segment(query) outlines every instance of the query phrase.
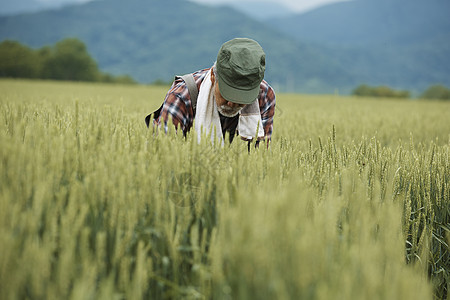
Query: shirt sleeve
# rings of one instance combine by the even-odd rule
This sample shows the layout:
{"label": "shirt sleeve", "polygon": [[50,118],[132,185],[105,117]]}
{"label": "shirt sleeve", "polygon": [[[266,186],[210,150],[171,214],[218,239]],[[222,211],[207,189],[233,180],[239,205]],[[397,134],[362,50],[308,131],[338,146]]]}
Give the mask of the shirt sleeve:
{"label": "shirt sleeve", "polygon": [[[171,119],[174,126],[182,130],[185,135],[192,127],[194,118],[194,112],[188,88],[184,81],[181,77],[176,77],[176,78],[166,95],[158,120],[156,120],[157,125],[161,127],[161,123],[164,123],[165,132],[167,132],[169,119]],[[209,70],[209,68],[197,71],[192,74],[197,85],[197,88],[199,88],[206,75]]]}
{"label": "shirt sleeve", "polygon": [[261,84],[260,92],[259,97],[259,103],[261,116],[262,124],[264,130],[266,141],[270,141],[273,129],[273,119],[275,111],[276,100],[275,93],[272,87],[264,80]]}
{"label": "shirt sleeve", "polygon": [[181,78],[177,78],[173,83],[171,87],[167,93],[157,122],[158,125],[162,125],[164,122],[164,128],[167,133],[169,118],[177,129],[181,129],[185,133],[191,128],[193,121],[193,112],[192,108],[188,89],[185,83]]}

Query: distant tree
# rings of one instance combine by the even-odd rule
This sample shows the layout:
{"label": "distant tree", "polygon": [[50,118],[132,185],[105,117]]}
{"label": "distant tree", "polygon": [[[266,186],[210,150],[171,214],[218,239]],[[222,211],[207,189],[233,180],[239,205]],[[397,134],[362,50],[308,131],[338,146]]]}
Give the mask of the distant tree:
{"label": "distant tree", "polygon": [[51,59],[53,52],[53,50],[51,46],[45,46],[41,48],[37,50],[36,50],[39,63],[39,75],[38,77],[42,79],[47,79],[51,78],[51,74],[49,70],[45,67],[47,67],[47,62]]}
{"label": "distant tree", "polygon": [[114,83],[114,78],[115,80],[114,76],[108,73],[101,73],[99,76],[99,80],[100,82],[109,83]]}
{"label": "distant tree", "polygon": [[0,77],[25,78],[34,78],[38,77],[39,73],[39,61],[37,56],[35,52],[31,49],[15,41],[6,40],[0,43]]}
{"label": "distant tree", "polygon": [[433,85],[423,92],[420,97],[424,99],[433,99],[446,100],[450,100],[450,89],[449,89],[442,85],[438,84],[437,85]]}
{"label": "distant tree", "polygon": [[159,86],[169,86],[173,83],[172,82],[163,80],[162,79],[158,79],[154,81],[150,84],[152,85]]}
{"label": "distant tree", "polygon": [[35,50],[21,44],[19,42],[6,40],[0,44],[0,77],[27,78],[36,78],[60,80],[85,81],[97,81],[113,83],[132,84],[137,83],[130,75],[116,76],[106,73],[100,72],[95,61],[89,54],[84,43],[77,39],[72,38],[60,41],[53,46],[45,46],[39,49]]}
{"label": "distant tree", "polygon": [[97,81],[99,76],[98,66],[92,57],[89,54],[84,43],[77,39],[72,38],[63,40],[55,44],[54,48],[49,50],[45,50],[40,54],[44,57],[42,74],[44,78],[62,80],[85,81]]}
{"label": "distant tree", "polygon": [[137,83],[131,76],[127,75],[122,75],[114,77],[114,83],[127,84],[135,84]]}
{"label": "distant tree", "polygon": [[352,95],[359,96],[370,96],[372,93],[372,88],[367,85],[363,84],[361,85],[360,85],[352,91]]}
{"label": "distant tree", "polygon": [[111,83],[130,84],[137,84],[137,83],[131,76],[127,75],[114,76],[108,73],[101,73],[99,76],[99,80],[100,82]]}
{"label": "distant tree", "polygon": [[410,94],[409,91],[403,90],[395,90],[387,86],[381,86],[373,87],[363,84],[356,88],[352,91],[352,95],[358,96],[373,97],[397,98],[410,98]]}

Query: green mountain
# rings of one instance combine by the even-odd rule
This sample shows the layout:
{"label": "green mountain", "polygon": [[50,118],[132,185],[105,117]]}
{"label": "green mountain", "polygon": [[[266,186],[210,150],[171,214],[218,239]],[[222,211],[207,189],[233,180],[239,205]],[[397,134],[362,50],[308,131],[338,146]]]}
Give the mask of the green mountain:
{"label": "green mountain", "polygon": [[36,12],[50,9],[54,9],[63,7],[67,5],[71,5],[83,3],[92,0],[0,0],[0,16],[12,15],[16,15],[18,14]]}
{"label": "green mountain", "polygon": [[442,0],[356,0],[331,4],[303,14],[269,20],[272,26],[299,41],[316,43],[322,46],[327,46],[339,63],[346,66],[348,71],[357,75],[361,82],[373,84],[385,84],[400,88],[410,89],[414,92],[422,91],[432,83],[440,83],[450,86],[450,19],[448,15],[450,11],[450,1]]}
{"label": "green mountain", "polygon": [[0,0],[0,15],[12,15],[20,13],[29,12],[34,12],[40,10],[42,10],[45,6],[39,2],[34,0]]}
{"label": "green mountain", "polygon": [[295,41],[279,32],[228,7],[212,7],[181,0],[131,0],[127,1],[115,0],[103,0],[90,2],[49,11],[0,18],[0,40],[13,39],[32,47],[39,47],[50,44],[67,37],[75,37],[86,43],[88,50],[97,61],[102,70],[115,74],[128,74],[141,82],[147,83],[157,80],[171,81],[175,74],[182,74],[211,66],[214,62],[221,44],[235,37],[249,37],[257,40],[264,48],[267,58],[267,66],[266,79],[276,87],[305,92],[332,92],[336,88],[353,86],[352,75],[319,48]]}
{"label": "green mountain", "polygon": [[278,90],[312,93],[332,93],[337,89],[343,93],[349,92],[358,85],[364,83],[371,85],[385,84],[394,88],[407,89],[417,93],[436,83],[450,86],[450,32],[441,17],[448,11],[448,0],[430,0],[426,2],[417,0],[357,0],[333,4],[299,15],[261,22],[230,7],[201,5],[185,0],[98,0],[86,3],[33,13],[0,17],[0,40],[13,39],[32,47],[41,47],[69,37],[78,38],[86,44],[89,52],[96,60],[102,71],[118,75],[126,73],[144,84],[158,80],[171,81],[174,75],[186,73],[211,66],[222,43],[234,37],[249,37],[258,40],[267,54],[267,66],[266,79]]}
{"label": "green mountain", "polygon": [[281,3],[271,0],[262,0],[257,2],[253,1],[247,1],[243,1],[235,2],[230,2],[229,5],[239,11],[244,13],[257,20],[264,21],[271,18],[280,18],[291,15],[292,11]]}
{"label": "green mountain", "polygon": [[352,0],[354,1],[341,2],[323,6],[317,9],[301,14],[293,15],[281,18],[275,18],[269,21],[273,26],[300,40],[306,40],[336,45],[355,46],[367,45],[372,46],[378,46],[385,44],[403,46],[423,42],[427,42],[439,37],[444,37],[450,35],[450,1],[442,0]]}

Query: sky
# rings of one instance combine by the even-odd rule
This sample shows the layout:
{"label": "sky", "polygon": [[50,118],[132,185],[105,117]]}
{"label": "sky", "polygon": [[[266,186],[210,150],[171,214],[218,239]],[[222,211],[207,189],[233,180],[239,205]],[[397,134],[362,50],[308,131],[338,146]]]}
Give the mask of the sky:
{"label": "sky", "polygon": [[90,0],[35,0],[38,2],[48,4],[57,4],[72,3],[76,2],[77,3],[82,3],[92,1]]}
{"label": "sky", "polygon": [[[336,2],[349,1],[347,0],[244,0],[250,2],[265,1],[270,2],[268,1],[276,2],[282,4],[296,12],[303,12],[311,9],[316,8],[322,5]],[[36,1],[47,4],[61,4],[71,2],[78,2],[80,3],[89,1],[91,0],[36,0]],[[227,3],[243,1],[243,0],[190,0],[192,1],[205,4],[223,4]]]}
{"label": "sky", "polygon": [[[272,2],[276,2],[282,4],[296,12],[302,12],[316,8],[323,5],[332,3],[337,2],[350,1],[348,0],[272,0]],[[207,4],[217,4],[221,3],[222,4],[234,2],[239,2],[243,0],[190,0],[195,2]],[[245,0],[243,1],[250,2],[258,2],[258,0]],[[259,0],[259,2],[264,1],[270,2],[267,0]]]}

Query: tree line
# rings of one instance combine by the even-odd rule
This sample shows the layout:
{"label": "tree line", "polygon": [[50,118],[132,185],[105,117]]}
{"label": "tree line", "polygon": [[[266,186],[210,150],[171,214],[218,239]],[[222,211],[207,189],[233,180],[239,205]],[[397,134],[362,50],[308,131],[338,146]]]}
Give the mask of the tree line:
{"label": "tree line", "polygon": [[30,48],[16,41],[6,40],[0,43],[0,77],[63,80],[120,83],[132,84],[137,82],[133,78],[127,75],[120,76],[116,76],[106,73],[100,71],[96,62],[88,53],[87,48],[83,42],[75,38],[68,38],[58,42],[52,46],[47,46],[37,49]]}
{"label": "tree line", "polygon": [[[85,44],[77,38],[68,38],[58,42],[52,46],[47,46],[37,49],[33,49],[22,44],[16,41],[6,40],[0,43],[0,77],[62,80],[75,81],[108,82],[115,83],[133,84],[137,82],[129,75],[116,76],[100,71],[96,62],[90,55]],[[386,86],[371,86],[363,84],[352,90],[352,95],[370,97],[401,98],[411,98],[410,92],[405,90],[396,90]],[[442,85],[439,84],[431,86],[420,95],[419,98],[426,99],[431,99],[450,100],[450,90]],[[160,83],[156,80],[155,84]]]}
{"label": "tree line", "polygon": [[[411,96],[410,92],[405,90],[396,90],[391,88],[387,86],[369,86],[365,84],[360,85],[352,91],[352,95],[364,97],[372,97],[395,98],[410,98]],[[423,92],[418,98],[425,99],[450,100],[450,90],[444,86],[440,84],[435,84],[437,85],[432,85]]]}

